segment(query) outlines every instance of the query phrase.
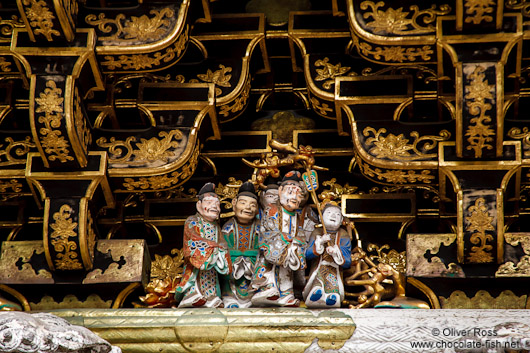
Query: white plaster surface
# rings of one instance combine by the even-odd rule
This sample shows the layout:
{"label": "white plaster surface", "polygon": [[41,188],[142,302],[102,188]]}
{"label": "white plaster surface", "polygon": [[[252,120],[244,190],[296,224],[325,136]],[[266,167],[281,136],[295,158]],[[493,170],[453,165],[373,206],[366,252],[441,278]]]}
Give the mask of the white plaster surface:
{"label": "white plaster surface", "polygon": [[530,310],[480,310],[454,309],[432,310],[368,309],[354,310],[340,309],[351,317],[356,325],[356,330],[352,336],[341,349],[324,351],[314,341],[305,353],[329,352],[368,353],[429,353],[433,352],[450,353],[485,352],[489,353],[506,352],[523,352],[530,349]]}

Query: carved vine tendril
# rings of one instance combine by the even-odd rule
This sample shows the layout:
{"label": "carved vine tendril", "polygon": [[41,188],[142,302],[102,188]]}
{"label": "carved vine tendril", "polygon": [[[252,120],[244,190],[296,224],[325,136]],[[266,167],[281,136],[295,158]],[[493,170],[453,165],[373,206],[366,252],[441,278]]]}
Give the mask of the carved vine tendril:
{"label": "carved vine tendril", "polygon": [[[85,19],[86,23],[94,26],[98,26],[99,31],[106,33],[111,33],[115,28],[115,33],[108,36],[99,36],[98,40],[108,41],[122,39],[131,41],[135,40],[142,41],[154,41],[160,39],[168,30],[171,23],[170,19],[174,16],[174,11],[169,8],[165,8],[159,11],[157,10],[151,10],[149,13],[155,17],[149,18],[146,14],[139,17],[133,16],[128,20],[124,14],[119,14],[113,19],[109,19],[105,18],[105,14],[101,13],[97,16],[93,14],[87,15]],[[119,38],[123,35],[123,39]]]}
{"label": "carved vine tendril", "polygon": [[60,131],[55,129],[60,128],[62,119],[64,98],[61,98],[62,90],[56,87],[56,83],[52,79],[46,82],[46,89],[35,100],[38,106],[35,113],[46,113],[38,118],[38,122],[45,125],[39,129],[40,136],[40,142],[45,151],[49,155],[48,158],[52,161],[56,159],[63,163],[74,158],[69,155],[69,144]]}
{"label": "carved vine tendril", "polygon": [[478,65],[470,76],[471,83],[465,87],[466,93],[465,98],[470,114],[476,117],[470,119],[470,123],[467,128],[465,135],[469,144],[466,148],[469,150],[473,150],[475,154],[475,158],[481,158],[484,148],[489,150],[494,149],[492,145],[487,142],[493,142],[493,137],[495,133],[494,129],[488,126],[492,119],[487,113],[493,106],[485,101],[494,99],[493,93],[495,89],[495,85],[489,85],[484,74],[485,69]]}
{"label": "carved vine tendril", "polygon": [[78,270],[83,268],[77,257],[78,257],[76,250],[78,246],[75,241],[71,241],[68,239],[77,237],[76,229],[78,224],[71,219],[70,217],[73,210],[69,205],[65,204],[60,207],[59,212],[55,212],[53,215],[54,222],[49,225],[53,230],[51,236],[51,243],[58,254],[55,263],[56,268],[62,270]]}
{"label": "carved vine tendril", "polygon": [[489,251],[493,250],[493,245],[488,245],[487,242],[493,240],[493,236],[485,232],[488,231],[494,231],[495,229],[492,224],[494,217],[490,216],[488,211],[489,211],[484,198],[477,198],[474,204],[467,209],[470,215],[466,217],[466,221],[470,224],[466,227],[466,231],[474,232],[470,238],[470,242],[478,246],[471,247],[471,251],[468,260],[477,263],[487,263],[493,261],[493,257]]}
{"label": "carved vine tendril", "polygon": [[111,158],[109,163],[116,164],[127,164],[129,165],[142,164],[147,162],[160,161],[167,163],[175,154],[172,149],[179,147],[179,142],[174,140],[181,140],[184,136],[180,130],[172,130],[168,132],[162,130],[158,135],[161,139],[154,137],[148,140],[143,138],[136,144],[136,150],[131,143],[136,142],[136,137],[130,136],[123,140],[118,140],[114,137],[111,137],[109,143],[105,137],[99,138],[95,143],[100,147],[107,148]]}
{"label": "carved vine tendril", "polygon": [[378,158],[386,158],[398,161],[410,161],[435,158],[438,154],[434,153],[424,153],[435,149],[439,141],[444,141],[449,139],[451,135],[447,130],[442,130],[438,136],[419,136],[419,132],[414,131],[409,134],[414,140],[409,145],[409,139],[405,138],[404,134],[383,136],[388,131],[384,128],[377,130],[371,127],[366,127],[363,131],[363,135],[367,137],[373,134],[373,137],[367,138],[365,142],[367,147],[374,146],[368,152]]}
{"label": "carved vine tendril", "polygon": [[[435,20],[437,16],[446,15],[451,11],[451,7],[446,4],[440,6],[438,11],[436,5],[432,5],[430,9],[420,10],[417,4],[409,7],[413,14],[409,17],[410,12],[403,11],[403,8],[394,9],[389,8],[385,11],[379,9],[385,5],[382,1],[375,3],[371,1],[365,1],[361,3],[360,7],[363,11],[371,8],[372,12],[367,12],[363,14],[363,18],[367,19],[371,17],[374,20],[366,23],[366,27],[373,29],[373,32],[377,34],[382,33],[388,34],[407,35],[425,34],[435,32],[435,26],[431,25]],[[423,22],[423,25],[417,22],[420,20]]]}

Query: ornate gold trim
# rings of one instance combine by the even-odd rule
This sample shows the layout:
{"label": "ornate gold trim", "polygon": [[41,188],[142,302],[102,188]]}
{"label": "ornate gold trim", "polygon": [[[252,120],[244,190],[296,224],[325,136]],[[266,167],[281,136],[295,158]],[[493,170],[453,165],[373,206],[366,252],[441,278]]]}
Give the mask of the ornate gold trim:
{"label": "ornate gold trim", "polygon": [[470,206],[467,211],[472,214],[466,216],[466,220],[470,223],[465,230],[473,233],[470,238],[471,243],[478,246],[472,246],[470,253],[468,256],[468,261],[475,263],[488,263],[493,261],[493,256],[490,252],[494,247],[486,243],[493,240],[493,236],[485,232],[489,230],[494,231],[495,227],[491,224],[495,218],[489,215],[489,210],[484,198],[479,197],[475,201],[474,205]]}
{"label": "ornate gold trim", "polygon": [[55,260],[55,268],[59,270],[80,270],[84,268],[78,258],[78,254],[75,250],[79,249],[76,242],[67,240],[70,238],[75,238],[79,235],[73,230],[78,228],[78,223],[74,221],[70,218],[73,210],[68,204],[65,204],[60,207],[59,211],[53,214],[53,218],[54,222],[49,224],[53,231],[50,236],[51,240],[50,242],[57,254]]}
{"label": "ornate gold trim", "polygon": [[[491,0],[465,0],[464,6],[466,9],[465,13],[466,15],[464,21],[466,23],[472,23],[476,25],[480,24],[482,21],[487,22],[491,22],[494,20],[493,16],[487,15],[494,12],[495,8],[490,6],[493,6],[497,5],[495,1]],[[499,6],[503,6],[502,2]]]}
{"label": "ornate gold trim", "polygon": [[[368,152],[377,158],[382,159],[387,158],[396,161],[411,161],[425,159],[431,159],[437,157],[438,153],[424,153],[436,148],[439,141],[444,141],[449,139],[451,135],[446,129],[439,132],[439,136],[420,136],[417,131],[410,132],[410,136],[414,139],[411,145],[408,139],[404,138],[404,134],[395,135],[391,133],[386,136],[381,136],[387,132],[386,128],[381,128],[377,130],[371,127],[366,127],[363,131],[363,135],[366,137],[373,133],[373,137],[367,138],[365,142],[367,147],[374,146]],[[426,152],[418,151],[418,144],[423,143],[422,149]]]}
{"label": "ornate gold trim", "polygon": [[485,100],[495,101],[493,94],[496,85],[489,85],[484,73],[485,68],[479,65],[477,65],[472,73],[468,75],[471,83],[465,87],[465,93],[466,104],[469,109],[469,114],[476,117],[470,118],[470,123],[467,128],[465,135],[469,144],[466,148],[468,150],[473,150],[476,158],[482,158],[483,148],[490,150],[495,147],[487,142],[495,140],[490,136],[495,136],[495,130],[488,124],[492,122],[492,118],[485,113],[493,107]]}
{"label": "ornate gold trim", "polygon": [[[118,140],[114,137],[111,137],[108,143],[105,137],[99,138],[95,143],[102,148],[108,148],[108,152],[110,157],[109,161],[109,165],[123,164],[124,165],[137,165],[160,161],[166,163],[175,157],[175,150],[186,140],[179,142],[173,140],[182,140],[186,137],[180,130],[176,129],[168,131],[160,131],[157,135],[161,138],[153,137],[148,140],[143,138],[138,143],[135,136],[130,136],[123,140]],[[132,147],[132,142],[136,142],[136,148]]]}
{"label": "ornate gold trim", "polygon": [[123,184],[126,191],[131,191],[135,190],[142,191],[161,191],[171,189],[180,185],[189,179],[195,171],[197,164],[198,164],[199,150],[198,145],[194,152],[186,164],[180,169],[167,174],[158,175],[147,177],[141,177],[137,179],[133,178],[125,178]]}
{"label": "ornate gold trim", "polygon": [[[49,41],[53,41],[52,35],[55,36],[60,36],[61,33],[56,29],[54,29],[53,21],[55,17],[48,7],[46,1],[42,0],[18,0],[17,2],[22,13],[24,13],[30,27],[35,29],[31,31],[35,34],[41,34]],[[21,6],[25,6],[22,11]]]}
{"label": "ornate gold trim", "polygon": [[363,162],[358,156],[357,162],[363,174],[368,177],[371,177],[373,181],[380,183],[381,182],[391,184],[421,183],[428,184],[432,183],[436,178],[436,176],[431,174],[431,170],[422,170],[417,172],[414,170],[405,170],[397,169],[391,170],[389,169],[385,170],[378,168],[372,169],[370,165]]}
{"label": "ornate gold trim", "polygon": [[[160,10],[153,9],[148,12],[155,17],[150,18],[145,14],[139,17],[133,16],[130,18],[126,18],[126,15],[122,13],[117,15],[114,19],[110,19],[105,18],[105,13],[101,13],[97,16],[91,13],[85,17],[85,22],[90,25],[98,27],[99,31],[110,34],[113,30],[112,25],[116,27],[115,33],[105,36],[98,36],[98,40],[103,41],[110,41],[119,40],[120,44],[129,42],[133,43],[137,41],[153,41],[161,39],[164,34],[167,34],[169,28],[165,29],[162,27],[169,27],[170,23],[170,19],[174,17],[175,13],[171,8],[167,7]],[[125,38],[118,38],[123,35]]]}
{"label": "ornate gold trim", "polygon": [[[447,4],[441,5],[440,10],[436,10],[436,4],[432,5],[430,9],[420,10],[416,4],[409,7],[410,11],[413,11],[412,18],[407,18],[410,12],[403,12],[403,8],[394,9],[389,7],[386,11],[379,9],[385,5],[382,1],[375,3],[371,1],[364,1],[359,5],[362,10],[372,9],[372,12],[366,12],[362,14],[363,18],[367,19],[371,17],[373,21],[365,23],[366,28],[373,28],[374,34],[384,34],[407,35],[435,33],[436,28],[430,24],[435,22],[437,16],[450,14],[452,8]],[[420,17],[427,26],[421,26],[417,21]]]}
{"label": "ornate gold trim", "polygon": [[130,72],[138,70],[150,69],[147,71],[155,71],[167,68],[167,66],[157,67],[167,62],[169,66],[173,65],[172,60],[176,58],[179,59],[184,52],[187,45],[189,27],[188,25],[177,41],[172,45],[160,51],[152,53],[125,55],[121,55],[117,57],[112,55],[105,55],[104,58],[107,61],[100,61],[101,65],[106,67],[107,71],[111,71]]}
{"label": "ornate gold trim", "polygon": [[[64,101],[62,94],[62,89],[58,88],[53,80],[46,81],[46,87],[35,100],[38,106],[33,113],[46,113],[38,117],[38,122],[45,125],[38,129],[39,145],[43,150],[47,159],[51,161],[59,160],[62,163],[75,159],[70,154],[70,145],[59,129],[62,124]],[[34,92],[36,78],[32,77],[32,92]]]}

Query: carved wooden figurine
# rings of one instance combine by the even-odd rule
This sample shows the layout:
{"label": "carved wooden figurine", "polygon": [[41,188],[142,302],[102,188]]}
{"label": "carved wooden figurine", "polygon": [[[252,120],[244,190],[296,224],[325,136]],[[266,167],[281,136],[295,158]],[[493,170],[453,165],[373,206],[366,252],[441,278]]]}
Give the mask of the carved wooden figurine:
{"label": "carved wooden figurine", "polygon": [[306,259],[312,262],[309,278],[303,292],[303,296],[307,307],[318,308],[340,307],[341,303],[344,298],[344,286],[341,271],[344,268],[349,268],[351,264],[351,241],[349,236],[345,229],[341,228],[343,218],[340,207],[332,203],[327,203],[324,207],[322,215],[325,228],[327,233],[323,235],[323,228],[316,228],[311,235],[310,239],[306,252]]}
{"label": "carved wooden figurine", "polygon": [[222,238],[221,243],[227,247],[229,251],[233,266],[232,274],[228,276],[224,276],[222,290],[224,304],[226,308],[247,308],[251,306],[251,302],[252,292],[250,286],[250,282],[252,278],[258,252],[259,222],[256,216],[258,212],[258,199],[256,194],[254,185],[250,182],[245,182],[240,188],[237,195],[232,202],[233,211],[235,215],[226,222],[222,228]]}
{"label": "carved wooden figurine", "polygon": [[279,188],[279,204],[270,204],[264,211],[262,215],[259,244],[260,252],[253,279],[252,285],[256,292],[252,299],[252,304],[256,306],[299,306],[300,302],[293,294],[293,271],[306,268],[305,255],[305,242],[303,235],[299,234],[300,220],[296,211],[299,207],[303,197],[300,183],[302,175],[296,171],[291,171],[285,175]]}
{"label": "carved wooden figurine", "polygon": [[220,228],[217,222],[220,212],[220,202],[213,183],[206,183],[197,194],[199,199],[196,204],[197,213],[187,218],[184,228],[183,250],[185,261],[184,275],[179,285],[176,289],[176,296],[184,295],[180,302],[179,307],[223,307],[220,290],[219,275],[226,275],[230,273],[232,266],[228,250],[218,243],[221,236]]}

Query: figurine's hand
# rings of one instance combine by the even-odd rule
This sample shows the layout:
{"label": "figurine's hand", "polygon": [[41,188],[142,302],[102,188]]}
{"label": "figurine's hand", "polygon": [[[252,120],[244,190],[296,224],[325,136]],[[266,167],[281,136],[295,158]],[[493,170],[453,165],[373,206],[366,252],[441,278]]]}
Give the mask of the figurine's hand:
{"label": "figurine's hand", "polygon": [[200,270],[206,270],[210,268],[215,264],[217,260],[218,252],[216,249],[210,256],[207,262],[203,263],[200,267]]}
{"label": "figurine's hand", "polygon": [[334,246],[329,246],[326,248],[326,252],[333,257],[333,259],[338,265],[342,265],[345,262],[340,249],[337,245],[332,245]]}
{"label": "figurine's hand", "polygon": [[321,255],[324,251],[325,250],[323,244],[324,244],[330,240],[329,234],[326,234],[322,235],[318,235],[315,240],[315,249],[317,254]]}
{"label": "figurine's hand", "polygon": [[297,254],[299,247],[295,245],[291,244],[288,249],[287,260],[284,265],[284,267],[289,268],[294,271],[298,270],[299,269],[301,264],[299,258]]}

